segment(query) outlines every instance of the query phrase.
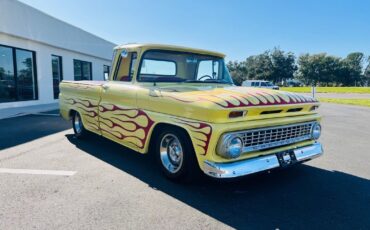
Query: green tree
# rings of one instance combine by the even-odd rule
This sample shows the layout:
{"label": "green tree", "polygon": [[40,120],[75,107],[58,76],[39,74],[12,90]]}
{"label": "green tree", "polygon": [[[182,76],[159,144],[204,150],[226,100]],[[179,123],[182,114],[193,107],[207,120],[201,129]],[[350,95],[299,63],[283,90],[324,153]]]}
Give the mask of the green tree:
{"label": "green tree", "polygon": [[227,64],[227,66],[235,84],[237,85],[241,85],[244,80],[246,80],[247,72],[247,70],[245,66],[245,62],[231,61],[230,60]]}
{"label": "green tree", "polygon": [[328,55],[326,53],[317,54],[311,55],[307,54],[301,55],[298,59],[299,68],[297,76],[302,81],[307,84],[313,84],[328,85],[329,83],[336,82],[337,75],[340,68],[340,58]]}
{"label": "green tree", "polygon": [[271,78],[272,82],[281,82],[284,80],[288,79],[292,79],[295,71],[297,70],[297,66],[295,62],[296,58],[294,54],[290,52],[286,53],[280,49],[275,47],[270,54],[271,61],[273,66],[273,74]]}
{"label": "green tree", "polygon": [[246,74],[246,79],[250,79],[267,80],[275,82],[275,83],[280,82],[283,80],[289,79],[294,77],[293,75],[297,68],[295,61],[295,57],[293,53],[289,52],[287,53],[278,48],[275,48],[271,51],[266,51],[262,54],[251,56],[247,58],[244,65],[246,69],[244,73]]}
{"label": "green tree", "polygon": [[248,57],[245,62],[245,64],[247,71],[247,79],[269,80],[273,80],[273,76],[274,72],[273,64],[271,60],[269,51],[265,51],[264,53],[257,55]]}
{"label": "green tree", "polygon": [[341,65],[340,70],[337,75],[337,78],[340,83],[345,86],[349,86],[358,85],[363,79],[363,74],[362,76],[363,68],[364,54],[360,52],[354,52],[356,53],[351,53],[347,55],[347,57],[341,60]]}
{"label": "green tree", "polygon": [[245,61],[240,62],[236,61],[227,64],[235,83],[239,85],[246,79],[268,80],[277,83],[287,79],[297,78],[306,84],[333,85],[353,86],[354,85],[363,85],[370,81],[370,57],[367,58],[367,66],[364,70],[363,65],[365,58],[363,53],[359,52],[355,52],[348,54],[346,58],[340,58],[324,53],[311,55],[307,53],[298,57],[298,68],[296,62],[296,58],[294,54],[290,52],[285,52],[278,48],[275,48],[270,51],[265,51],[264,53],[248,57]]}
{"label": "green tree", "polygon": [[364,76],[364,83],[367,87],[370,83],[370,56],[368,56],[367,61],[368,63],[366,69],[365,67]]}

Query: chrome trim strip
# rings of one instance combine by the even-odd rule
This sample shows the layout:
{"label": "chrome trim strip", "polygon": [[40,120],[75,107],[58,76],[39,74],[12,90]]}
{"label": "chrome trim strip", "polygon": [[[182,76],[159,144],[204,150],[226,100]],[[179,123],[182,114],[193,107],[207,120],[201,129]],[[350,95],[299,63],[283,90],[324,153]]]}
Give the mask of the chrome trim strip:
{"label": "chrome trim strip", "polygon": [[[219,178],[232,178],[251,174],[271,169],[280,167],[279,161],[275,154],[271,154],[273,155],[262,156],[250,159],[235,162],[227,163],[218,163],[205,160],[203,171],[208,175],[212,177]],[[298,148],[293,150],[295,155],[298,162],[306,161],[317,157],[322,155],[323,153],[322,145],[317,142],[309,146]]]}
{"label": "chrome trim strip", "polygon": [[294,150],[294,153],[298,161],[303,161],[321,156],[323,153],[323,149],[321,144],[317,142],[318,143],[313,144],[313,145],[301,148]]}
{"label": "chrome trim strip", "polygon": [[222,178],[228,178],[251,174],[270,169],[274,168],[279,167],[279,161],[275,155],[269,155],[271,156],[266,156],[252,159],[241,162],[226,163],[224,164],[220,163],[216,163],[205,161],[204,167],[205,173],[213,177]]}

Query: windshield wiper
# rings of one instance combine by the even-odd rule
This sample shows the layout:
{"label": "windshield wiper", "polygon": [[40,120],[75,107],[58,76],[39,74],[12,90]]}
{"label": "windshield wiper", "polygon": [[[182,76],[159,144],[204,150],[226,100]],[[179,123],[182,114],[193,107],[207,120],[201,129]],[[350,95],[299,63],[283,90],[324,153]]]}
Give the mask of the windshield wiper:
{"label": "windshield wiper", "polygon": [[193,80],[186,80],[182,82],[191,83],[201,83],[205,81]]}
{"label": "windshield wiper", "polygon": [[157,78],[147,79],[146,82],[155,82],[153,83],[158,82],[181,82],[185,81],[181,78],[175,77],[155,77]]}
{"label": "windshield wiper", "polygon": [[210,83],[220,83],[227,84],[231,84],[231,83],[225,80],[219,79],[208,79],[210,80],[205,80],[205,82]]}

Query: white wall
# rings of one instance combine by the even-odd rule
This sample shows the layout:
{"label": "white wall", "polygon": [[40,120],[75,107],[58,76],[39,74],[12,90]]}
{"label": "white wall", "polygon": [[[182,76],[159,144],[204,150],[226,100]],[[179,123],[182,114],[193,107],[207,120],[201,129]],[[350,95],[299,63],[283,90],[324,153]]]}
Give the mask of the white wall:
{"label": "white wall", "polygon": [[107,59],[111,59],[111,51],[115,44],[98,37],[81,29],[53,17],[25,4],[15,0],[0,0],[0,32],[1,32],[20,37],[61,48],[86,54],[93,56]]}
{"label": "white wall", "polygon": [[10,102],[6,103],[0,103],[0,109],[7,108],[28,106],[42,104],[56,103],[59,100],[54,100],[53,95],[53,88],[51,60],[51,55],[55,55],[62,56],[63,80],[74,80],[74,72],[73,59],[91,62],[92,64],[92,74],[93,80],[104,80],[103,71],[103,65],[111,66],[111,61],[106,59],[96,57],[55,47],[41,43],[21,38],[8,35],[9,34],[0,33],[0,45],[5,45],[35,51],[36,55],[36,69],[37,73],[38,95],[39,100]]}

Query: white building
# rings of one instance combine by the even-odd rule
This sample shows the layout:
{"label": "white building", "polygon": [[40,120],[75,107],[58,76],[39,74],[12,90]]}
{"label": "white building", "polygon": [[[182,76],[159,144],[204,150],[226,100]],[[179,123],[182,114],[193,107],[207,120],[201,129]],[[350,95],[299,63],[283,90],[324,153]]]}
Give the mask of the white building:
{"label": "white building", "polygon": [[0,109],[22,107],[36,105],[56,103],[59,91],[58,84],[62,79],[67,80],[104,80],[105,73],[109,71],[111,63],[112,51],[115,44],[105,40],[46,14],[38,10],[20,2],[13,0],[0,0]]}

